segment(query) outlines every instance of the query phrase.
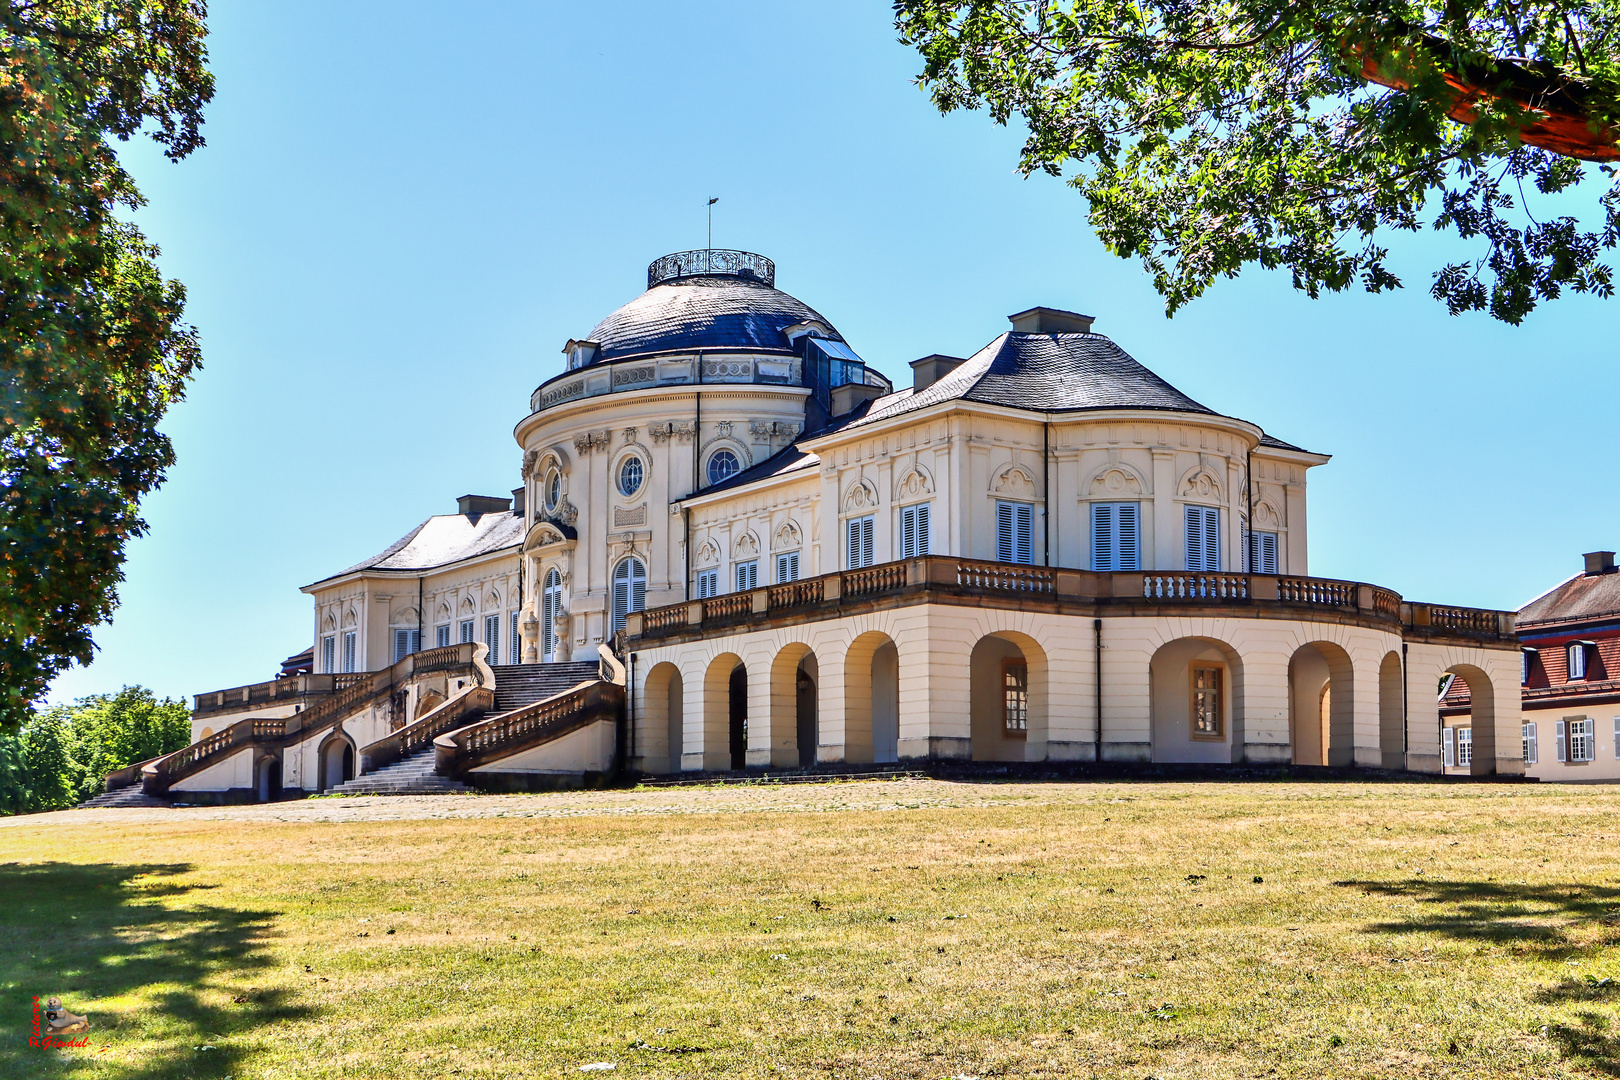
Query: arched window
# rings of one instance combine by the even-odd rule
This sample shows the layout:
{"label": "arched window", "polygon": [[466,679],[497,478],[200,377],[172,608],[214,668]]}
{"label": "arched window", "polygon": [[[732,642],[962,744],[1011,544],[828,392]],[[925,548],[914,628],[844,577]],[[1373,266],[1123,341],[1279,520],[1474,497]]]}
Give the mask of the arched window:
{"label": "arched window", "polygon": [[644,474],[644,467],[640,458],[632,455],[626,458],[620,467],[618,479],[618,487],[621,494],[626,497],[634,495],[642,486]]}
{"label": "arched window", "polygon": [[640,559],[632,556],[624,559],[616,567],[613,576],[613,597],[611,633],[616,633],[623,628],[627,615],[644,609],[647,578],[645,566]]}
{"label": "arched window", "polygon": [[560,611],[561,590],[560,575],[554,567],[546,575],[542,592],[541,605],[541,660],[548,663],[555,661],[557,640],[556,629],[557,618]]}
{"label": "arched window", "polygon": [[543,496],[545,506],[548,511],[555,510],[561,498],[561,476],[560,471],[554,469],[547,475]]}
{"label": "arched window", "polygon": [[734,452],[728,449],[723,448],[714,452],[709,459],[707,473],[709,484],[714,485],[720,483],[740,471],[741,466],[739,460]]}

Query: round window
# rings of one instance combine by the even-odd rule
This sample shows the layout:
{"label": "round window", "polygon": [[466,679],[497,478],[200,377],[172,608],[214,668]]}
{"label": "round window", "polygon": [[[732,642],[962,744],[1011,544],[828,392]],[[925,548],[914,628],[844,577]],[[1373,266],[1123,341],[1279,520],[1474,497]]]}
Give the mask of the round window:
{"label": "round window", "polygon": [[548,509],[555,509],[560,501],[561,493],[561,477],[560,472],[554,470],[547,476],[544,492],[544,500]]}
{"label": "round window", "polygon": [[720,449],[710,457],[707,470],[709,483],[713,485],[723,481],[740,471],[740,463],[735,453],[728,449]]}
{"label": "round window", "polygon": [[618,481],[619,490],[623,496],[632,496],[639,490],[643,483],[644,469],[642,461],[638,457],[632,456],[624,461],[620,469]]}

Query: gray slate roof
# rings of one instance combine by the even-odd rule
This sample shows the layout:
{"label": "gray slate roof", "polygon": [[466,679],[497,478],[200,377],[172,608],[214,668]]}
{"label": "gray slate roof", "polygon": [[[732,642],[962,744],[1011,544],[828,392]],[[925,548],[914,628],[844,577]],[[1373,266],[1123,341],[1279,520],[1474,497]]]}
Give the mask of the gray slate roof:
{"label": "gray slate roof", "polygon": [[1575,622],[1620,616],[1620,574],[1577,575],[1532,601],[1517,613],[1517,622],[1521,629],[1531,623]]}
{"label": "gray slate roof", "polygon": [[316,584],[365,570],[398,571],[419,571],[432,569],[519,545],[524,532],[523,517],[509,512],[489,512],[479,516],[475,524],[468,516],[460,514],[432,516],[378,555],[314,583]]}
{"label": "gray slate roof", "polygon": [[754,351],[791,355],[793,351],[782,330],[811,318],[831,328],[830,321],[794,297],[759,282],[731,276],[688,277],[655,286],[601,320],[588,337],[599,344],[596,360],[605,361],[646,354],[701,349]]}
{"label": "gray slate roof", "polygon": [[[884,420],[949,400],[966,400],[1042,412],[1063,412],[1109,409],[1137,409],[1220,415],[1181,392],[1135,360],[1108,337],[1094,333],[1007,333],[1000,336],[921,393],[905,390],[876,400],[865,414],[846,425],[852,427]],[[1266,435],[1261,444],[1294,451],[1301,448]]]}

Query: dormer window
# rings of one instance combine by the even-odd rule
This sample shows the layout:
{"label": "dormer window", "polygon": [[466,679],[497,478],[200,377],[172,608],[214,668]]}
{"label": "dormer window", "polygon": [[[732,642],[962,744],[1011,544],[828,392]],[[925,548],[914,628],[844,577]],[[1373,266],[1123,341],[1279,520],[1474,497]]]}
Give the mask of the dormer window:
{"label": "dormer window", "polygon": [[1535,648],[1523,648],[1521,652],[1521,686],[1529,686],[1532,672],[1537,653]]}
{"label": "dormer window", "polygon": [[598,343],[590,340],[571,340],[564,346],[563,351],[567,358],[567,369],[571,371],[586,366],[594,362],[598,348]]}
{"label": "dormer window", "polygon": [[1593,647],[1593,642],[1571,642],[1568,647],[1568,681],[1581,681],[1587,679],[1589,655],[1587,651]]}

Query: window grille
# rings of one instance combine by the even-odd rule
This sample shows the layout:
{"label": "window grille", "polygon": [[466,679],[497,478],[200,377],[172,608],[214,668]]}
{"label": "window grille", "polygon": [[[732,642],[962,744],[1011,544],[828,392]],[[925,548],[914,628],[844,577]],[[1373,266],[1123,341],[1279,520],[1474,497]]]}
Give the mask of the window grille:
{"label": "window grille", "polygon": [[1004,711],[1004,731],[1010,735],[1022,735],[1027,733],[1028,723],[1028,673],[1027,662],[1021,659],[1008,659],[1003,661]]}

